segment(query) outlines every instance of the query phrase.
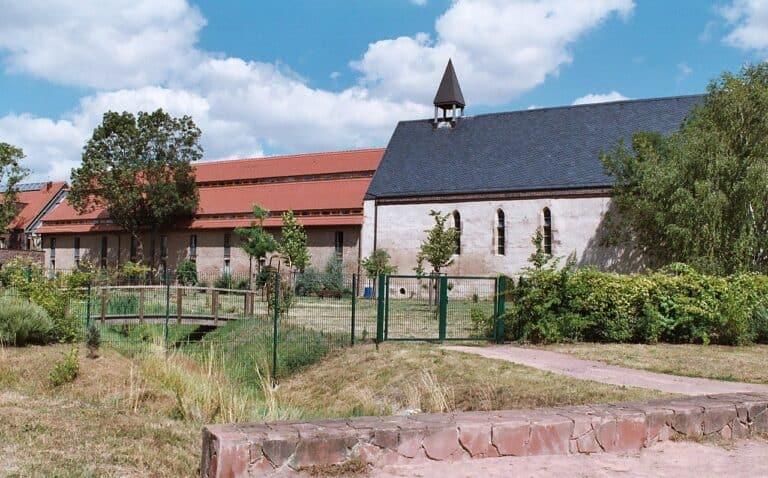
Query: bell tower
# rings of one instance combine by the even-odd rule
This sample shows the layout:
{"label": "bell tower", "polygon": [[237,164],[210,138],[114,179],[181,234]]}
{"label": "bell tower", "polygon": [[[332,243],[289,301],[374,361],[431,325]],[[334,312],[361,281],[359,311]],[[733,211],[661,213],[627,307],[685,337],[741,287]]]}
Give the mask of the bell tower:
{"label": "bell tower", "polygon": [[[465,103],[464,98],[451,59],[449,59],[434,100],[435,113],[433,125],[434,129],[444,125],[451,127],[455,127],[457,121],[463,114]],[[438,110],[442,110],[442,117],[441,117]]]}

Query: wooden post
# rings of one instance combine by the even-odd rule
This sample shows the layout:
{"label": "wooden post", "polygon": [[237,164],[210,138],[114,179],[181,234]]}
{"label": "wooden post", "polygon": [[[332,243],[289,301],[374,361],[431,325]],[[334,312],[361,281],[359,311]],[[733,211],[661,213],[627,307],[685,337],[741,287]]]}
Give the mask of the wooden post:
{"label": "wooden post", "polygon": [[139,292],[139,300],[138,309],[139,317],[139,321],[142,325],[144,323],[144,319],[145,299],[145,289],[140,287]]}
{"label": "wooden post", "polygon": [[218,317],[219,319],[218,307],[219,291],[213,289],[212,294],[211,305],[212,313],[214,320],[214,326],[218,326]]}
{"label": "wooden post", "polygon": [[107,290],[104,286],[101,290],[101,321],[103,325],[106,319],[107,309]]}
{"label": "wooden post", "polygon": [[177,323],[180,324],[182,323],[183,298],[183,290],[181,287],[177,287],[177,295],[176,293],[177,302],[176,307],[177,305]]}
{"label": "wooden post", "polygon": [[244,297],[244,315],[248,315],[249,312],[250,292],[245,292]]}

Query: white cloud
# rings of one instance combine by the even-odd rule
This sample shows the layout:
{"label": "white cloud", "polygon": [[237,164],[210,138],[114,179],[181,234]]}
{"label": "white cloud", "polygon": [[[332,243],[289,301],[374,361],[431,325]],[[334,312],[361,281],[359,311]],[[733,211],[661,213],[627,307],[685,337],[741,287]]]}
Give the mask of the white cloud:
{"label": "white cloud", "polygon": [[194,48],[199,30],[205,25],[205,21],[197,9],[183,0],[85,0],[74,2],[63,0],[26,0],[21,2],[3,2],[0,18],[0,54],[4,53],[6,69],[12,72],[28,73],[57,83],[105,89],[142,86],[166,81],[196,62],[201,53]]}
{"label": "white cloud", "polygon": [[678,74],[677,79],[677,83],[682,81],[693,73],[693,69],[685,62],[682,62],[677,65]]}
{"label": "white cloud", "polygon": [[371,45],[355,67],[361,75],[359,84],[338,92],[314,88],[285,65],[231,58],[197,49],[197,34],[205,23],[199,11],[184,0],[123,0],[68,2],[57,0],[50,2],[30,1],[3,7],[0,23],[0,58],[7,69],[58,83],[86,88],[78,107],[57,120],[12,114],[0,118],[0,138],[24,148],[35,179],[64,179],[79,160],[83,145],[106,110],[146,111],[161,107],[175,115],[190,114],[202,130],[206,160],[261,155],[267,150],[287,153],[385,145],[397,120],[431,116],[431,100],[448,57],[453,57],[468,104],[500,104],[544,81],[573,60],[569,48],[580,36],[613,15],[628,15],[634,7],[633,0],[600,0],[576,3],[569,0],[455,0],[436,23],[436,39],[424,34],[379,41]]}
{"label": "white cloud", "polygon": [[412,3],[419,6],[423,6],[427,4],[427,0],[410,0],[411,2]]}
{"label": "white cloud", "polygon": [[721,14],[734,29],[724,38],[725,43],[744,50],[751,50],[768,51],[768,2],[761,0],[734,0],[732,3],[720,9]]}
{"label": "white cloud", "polygon": [[362,73],[361,84],[379,95],[398,100],[409,100],[423,103],[430,102],[448,58],[452,56],[468,104],[496,105],[506,103],[517,95],[543,82],[548,75],[556,75],[560,67],[573,61],[570,47],[580,36],[615,14],[626,16],[635,8],[633,0],[598,0],[586,2],[567,0],[456,0],[436,22],[436,39],[425,33],[379,41],[371,45],[360,60],[352,63],[352,67]]}
{"label": "white cloud", "polygon": [[588,94],[578,98],[571,104],[578,105],[596,103],[600,103],[618,101],[630,99],[615,90],[608,93],[602,94]]}

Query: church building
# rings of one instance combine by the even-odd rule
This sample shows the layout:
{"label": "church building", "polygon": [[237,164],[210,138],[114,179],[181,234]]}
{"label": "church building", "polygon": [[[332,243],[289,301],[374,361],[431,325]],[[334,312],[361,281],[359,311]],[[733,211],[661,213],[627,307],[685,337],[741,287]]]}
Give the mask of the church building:
{"label": "church building", "polygon": [[651,131],[668,134],[677,129],[702,96],[692,96],[634,100],[466,116],[462,115],[466,105],[453,65],[449,62],[434,100],[435,116],[431,119],[399,122],[365,196],[361,256],[366,257],[375,249],[386,249],[401,274],[412,273],[422,241],[434,223],[430,210],[450,215],[450,222],[459,232],[454,262],[445,272],[463,275],[518,274],[534,251],[532,240],[538,229],[543,233],[543,247],[548,254],[565,257],[573,253],[580,265],[594,265],[611,270],[633,270],[639,265],[620,249],[604,247],[601,238],[604,222],[611,211],[612,178],[605,173],[599,156],[621,140],[630,143],[634,132]]}

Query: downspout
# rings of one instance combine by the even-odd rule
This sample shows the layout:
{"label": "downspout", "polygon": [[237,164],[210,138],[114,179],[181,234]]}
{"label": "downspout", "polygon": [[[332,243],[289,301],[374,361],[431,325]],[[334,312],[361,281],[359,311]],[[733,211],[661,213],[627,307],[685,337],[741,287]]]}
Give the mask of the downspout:
{"label": "downspout", "polygon": [[378,212],[378,199],[374,199],[374,228],[373,247],[373,251],[377,251],[377,246]]}

